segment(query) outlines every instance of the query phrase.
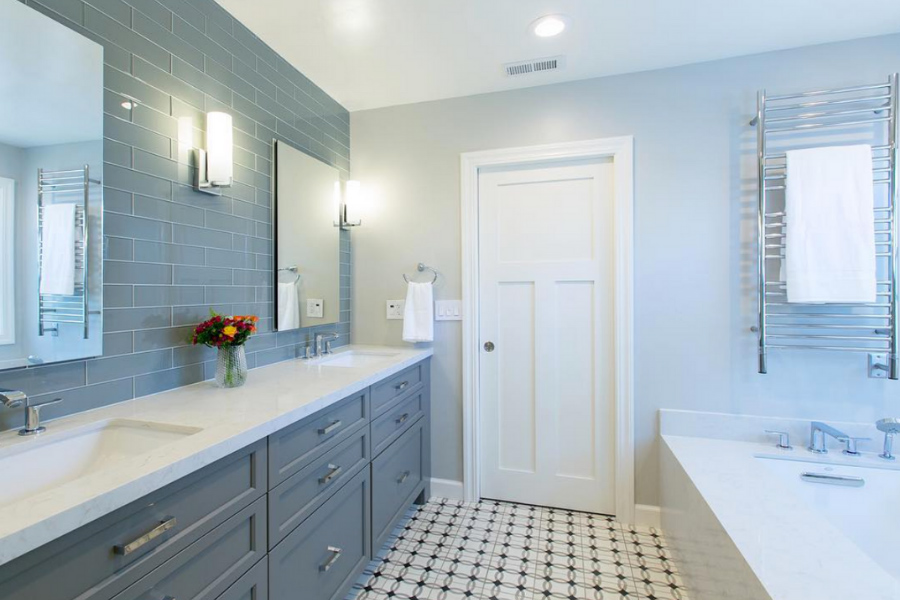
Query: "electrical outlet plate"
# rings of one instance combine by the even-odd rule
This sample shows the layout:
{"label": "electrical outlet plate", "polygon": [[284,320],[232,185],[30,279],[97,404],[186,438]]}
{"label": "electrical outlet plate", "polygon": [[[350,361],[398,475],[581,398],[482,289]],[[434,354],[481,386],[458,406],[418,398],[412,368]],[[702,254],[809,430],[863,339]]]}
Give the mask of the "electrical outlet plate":
{"label": "electrical outlet plate", "polygon": [[322,318],[324,314],[324,299],[307,299],[307,317],[314,318]]}
{"label": "electrical outlet plate", "polygon": [[405,300],[386,300],[386,316],[387,320],[402,320],[403,318],[405,307]]}
{"label": "electrical outlet plate", "polygon": [[883,379],[888,377],[889,370],[888,359],[888,355],[884,353],[868,353],[868,377]]}

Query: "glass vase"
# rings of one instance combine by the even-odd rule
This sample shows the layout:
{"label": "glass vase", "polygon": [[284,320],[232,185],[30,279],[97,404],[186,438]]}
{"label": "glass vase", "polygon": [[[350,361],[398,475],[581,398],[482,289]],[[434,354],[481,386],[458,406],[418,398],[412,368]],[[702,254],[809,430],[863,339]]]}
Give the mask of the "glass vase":
{"label": "glass vase", "polygon": [[235,346],[220,347],[218,351],[217,364],[215,380],[217,386],[225,388],[233,388],[242,386],[246,382],[248,371],[245,350],[243,345]]}

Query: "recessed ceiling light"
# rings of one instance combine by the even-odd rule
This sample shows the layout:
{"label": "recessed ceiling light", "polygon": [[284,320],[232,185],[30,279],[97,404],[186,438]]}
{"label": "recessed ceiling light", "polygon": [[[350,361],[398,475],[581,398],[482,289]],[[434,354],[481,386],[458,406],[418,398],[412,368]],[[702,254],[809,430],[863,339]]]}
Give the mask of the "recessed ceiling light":
{"label": "recessed ceiling light", "polygon": [[546,15],[536,20],[532,23],[530,28],[533,34],[542,38],[553,37],[562,33],[566,28],[568,24],[568,18],[562,15]]}

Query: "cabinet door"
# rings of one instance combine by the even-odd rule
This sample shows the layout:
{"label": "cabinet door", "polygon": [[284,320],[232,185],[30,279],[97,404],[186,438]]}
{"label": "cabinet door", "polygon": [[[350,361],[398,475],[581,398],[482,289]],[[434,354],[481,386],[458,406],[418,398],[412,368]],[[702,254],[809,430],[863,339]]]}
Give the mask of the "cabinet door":
{"label": "cabinet door", "polygon": [[76,597],[80,600],[108,600],[170,559],[265,493],[266,489],[266,441],[262,440],[170,485],[79,529],[0,568],[0,597],[4,600],[68,600]]}
{"label": "cabinet door", "polygon": [[279,599],[297,598],[303,600],[341,600],[370,560],[370,480],[368,470],[363,470],[309,517],[270,552],[270,596]]}
{"label": "cabinet door", "polygon": [[373,548],[376,552],[388,537],[397,521],[424,488],[425,466],[426,423],[424,419],[420,419],[405,433],[372,462],[372,502]]}
{"label": "cabinet door", "polygon": [[172,559],[118,595],[114,600],[158,600],[163,597],[181,600],[215,600],[265,555],[266,547],[265,541],[266,499],[261,498],[196,542]]}
{"label": "cabinet door", "polygon": [[266,556],[249,571],[245,574],[218,598],[218,600],[268,600],[268,558]]}
{"label": "cabinet door", "polygon": [[371,399],[373,416],[377,417],[390,407],[394,401],[421,388],[426,378],[427,362],[423,361],[396,374],[372,386]]}

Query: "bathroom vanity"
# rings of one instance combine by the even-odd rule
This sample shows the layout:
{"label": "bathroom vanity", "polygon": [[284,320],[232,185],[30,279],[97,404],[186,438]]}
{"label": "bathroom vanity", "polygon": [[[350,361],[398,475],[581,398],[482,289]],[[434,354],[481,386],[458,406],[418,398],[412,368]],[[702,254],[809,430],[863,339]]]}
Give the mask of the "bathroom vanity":
{"label": "bathroom vanity", "polygon": [[278,599],[341,600],[412,504],[428,499],[430,351],[352,348],[321,361],[291,361],[252,371],[247,387],[221,391],[206,383],[138,399],[48,424],[48,432],[34,442],[13,440],[9,433],[0,438],[0,462],[27,455],[29,443],[61,444],[98,423],[169,422],[195,432],[81,479],[70,479],[0,507],[0,598],[7,600],[102,600]]}

